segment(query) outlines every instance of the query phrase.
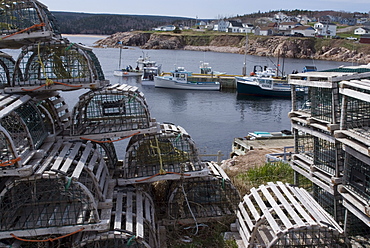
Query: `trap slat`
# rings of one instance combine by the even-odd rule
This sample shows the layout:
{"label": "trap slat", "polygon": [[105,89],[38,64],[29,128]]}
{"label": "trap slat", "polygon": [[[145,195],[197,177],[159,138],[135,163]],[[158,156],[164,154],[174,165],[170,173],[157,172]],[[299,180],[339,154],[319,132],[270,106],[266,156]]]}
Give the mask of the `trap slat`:
{"label": "trap slat", "polygon": [[133,232],[133,199],[133,195],[131,191],[129,191],[127,192],[126,205],[126,230],[132,232]]}

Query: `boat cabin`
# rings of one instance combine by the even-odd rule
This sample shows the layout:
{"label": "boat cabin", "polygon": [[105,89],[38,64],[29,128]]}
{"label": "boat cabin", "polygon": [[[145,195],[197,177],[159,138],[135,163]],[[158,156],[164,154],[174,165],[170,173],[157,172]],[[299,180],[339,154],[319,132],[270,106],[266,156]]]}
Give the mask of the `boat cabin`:
{"label": "boat cabin", "polygon": [[178,67],[175,71],[171,71],[171,74],[174,80],[183,82],[187,82],[188,78],[188,77],[192,76],[192,72],[187,71],[183,68],[185,67]]}

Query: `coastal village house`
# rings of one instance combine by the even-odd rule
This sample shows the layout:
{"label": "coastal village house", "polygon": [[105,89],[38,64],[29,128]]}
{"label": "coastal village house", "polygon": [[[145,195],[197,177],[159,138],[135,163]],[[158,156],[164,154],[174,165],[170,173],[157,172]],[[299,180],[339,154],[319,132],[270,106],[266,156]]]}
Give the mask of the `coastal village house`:
{"label": "coastal village house", "polygon": [[162,26],[155,28],[152,29],[155,31],[171,31],[175,30],[176,27],[173,25],[168,25],[166,26]]}
{"label": "coastal village house", "polygon": [[298,26],[291,29],[291,35],[301,34],[302,36],[309,37],[314,37],[315,35],[316,30],[311,26],[301,25],[303,26]]}
{"label": "coastal village house", "polygon": [[256,27],[254,32],[256,35],[260,35],[265,36],[273,35],[274,31],[269,27]]}
{"label": "coastal village house", "polygon": [[294,28],[299,27],[297,26],[301,26],[303,25],[298,22],[282,22],[281,24],[280,22],[278,29],[279,27],[279,33],[284,35],[291,34],[291,30]]}
{"label": "coastal village house", "polygon": [[314,27],[316,31],[316,35],[325,36],[336,36],[336,28],[337,28],[336,24],[327,22],[319,22],[315,24],[314,23]]}
{"label": "coastal village house", "polygon": [[359,35],[369,34],[370,32],[370,28],[368,27],[360,27],[354,30],[354,34]]}

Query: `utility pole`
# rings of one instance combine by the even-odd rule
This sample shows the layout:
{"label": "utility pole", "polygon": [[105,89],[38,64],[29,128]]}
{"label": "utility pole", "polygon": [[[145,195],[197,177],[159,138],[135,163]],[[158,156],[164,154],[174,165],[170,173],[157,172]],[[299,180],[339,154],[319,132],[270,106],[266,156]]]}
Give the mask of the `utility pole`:
{"label": "utility pole", "polygon": [[245,50],[244,63],[242,71],[242,75],[245,76],[246,76],[246,60],[247,56],[248,44],[248,39],[247,30],[246,33],[246,41]]}

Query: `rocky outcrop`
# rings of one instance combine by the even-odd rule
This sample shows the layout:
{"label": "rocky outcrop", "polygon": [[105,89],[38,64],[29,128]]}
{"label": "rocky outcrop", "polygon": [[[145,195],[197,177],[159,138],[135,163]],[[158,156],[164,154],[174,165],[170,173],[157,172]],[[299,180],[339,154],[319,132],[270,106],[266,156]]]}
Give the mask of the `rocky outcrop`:
{"label": "rocky outcrop", "polygon": [[[233,34],[231,35],[209,35],[202,33],[198,35],[167,34],[159,33],[133,32],[123,32],[114,34],[102,40],[97,41],[96,45],[102,47],[119,47],[121,42],[125,46],[139,46],[144,49],[178,49],[202,51],[210,51],[245,54],[245,35],[242,34],[238,35]],[[282,56],[287,58],[310,59],[316,59],[353,62],[362,63],[370,63],[370,54],[367,52],[370,48],[364,52],[346,48],[340,41],[334,40],[327,42],[324,46],[319,43],[320,39],[310,38],[304,38],[282,37],[278,36],[270,37],[254,36],[254,38],[248,40],[247,53],[251,55],[275,57]]]}

